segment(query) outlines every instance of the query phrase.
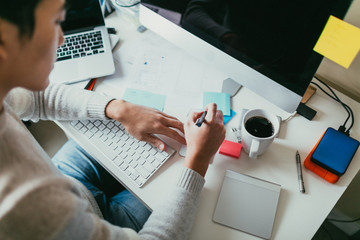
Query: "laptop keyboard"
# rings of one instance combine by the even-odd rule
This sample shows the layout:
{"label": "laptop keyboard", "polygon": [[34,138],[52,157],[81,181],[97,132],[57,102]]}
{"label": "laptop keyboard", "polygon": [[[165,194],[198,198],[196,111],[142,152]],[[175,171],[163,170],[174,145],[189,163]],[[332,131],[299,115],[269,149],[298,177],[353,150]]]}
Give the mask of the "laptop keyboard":
{"label": "laptop keyboard", "polygon": [[89,139],[90,142],[100,150],[113,162],[114,166],[124,172],[134,184],[140,187],[144,185],[157,170],[175,153],[174,149],[167,145],[166,146],[164,151],[159,150],[148,143],[138,140],[131,136],[119,122],[112,120],[108,121],[98,120],[84,120],[80,121],[76,120],[71,122],[70,125]]}
{"label": "laptop keyboard", "polygon": [[64,44],[57,49],[57,61],[61,61],[76,58],[88,56],[98,54],[104,52],[104,48],[102,39],[102,35],[101,31],[95,31],[89,32],[67,36],[65,38]]}

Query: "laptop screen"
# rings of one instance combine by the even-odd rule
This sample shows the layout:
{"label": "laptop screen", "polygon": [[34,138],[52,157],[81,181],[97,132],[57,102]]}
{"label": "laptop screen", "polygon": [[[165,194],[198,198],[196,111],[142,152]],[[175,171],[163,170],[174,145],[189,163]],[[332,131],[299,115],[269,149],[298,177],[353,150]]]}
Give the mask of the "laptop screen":
{"label": "laptop screen", "polygon": [[100,5],[99,0],[67,0],[67,8],[66,17],[65,21],[61,24],[63,31],[67,34],[77,32],[81,29],[90,29],[99,26],[105,25]]}

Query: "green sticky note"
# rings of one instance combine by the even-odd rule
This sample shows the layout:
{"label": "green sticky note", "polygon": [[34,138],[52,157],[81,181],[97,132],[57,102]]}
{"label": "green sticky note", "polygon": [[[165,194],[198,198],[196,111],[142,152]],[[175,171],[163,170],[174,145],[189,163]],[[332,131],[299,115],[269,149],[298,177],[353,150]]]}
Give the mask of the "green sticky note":
{"label": "green sticky note", "polygon": [[123,100],[136,104],[148,107],[154,108],[160,111],[163,111],[165,103],[166,97],[165,95],[156,94],[146,91],[129,88],[127,88],[124,94],[123,99]]}
{"label": "green sticky note", "polygon": [[217,109],[222,111],[224,116],[228,116],[231,114],[230,111],[230,96],[228,93],[210,92],[204,92],[203,95],[203,105],[204,107],[208,104],[211,103],[216,103],[217,105]]}

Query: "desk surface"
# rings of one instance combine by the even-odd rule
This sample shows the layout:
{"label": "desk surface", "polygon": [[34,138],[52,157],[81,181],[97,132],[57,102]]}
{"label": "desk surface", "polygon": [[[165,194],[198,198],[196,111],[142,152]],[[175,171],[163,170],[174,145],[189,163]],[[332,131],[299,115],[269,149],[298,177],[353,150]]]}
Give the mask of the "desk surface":
{"label": "desk surface", "polygon": [[[303,169],[306,194],[301,194],[299,190],[295,160],[295,151],[299,151],[303,162],[307,155],[327,128],[332,127],[337,129],[344,121],[347,115],[343,107],[332,100],[318,90],[307,104],[318,112],[312,122],[296,114],[291,120],[282,123],[279,136],[265,153],[256,159],[250,159],[243,150],[238,160],[217,153],[212,164],[209,168],[205,178],[206,182],[201,195],[198,211],[190,235],[190,239],[258,239],[257,237],[214,223],[212,218],[219,194],[225,172],[228,169],[282,185],[277,213],[273,230],[272,239],[311,239],[315,233],[357,173],[360,168],[360,151],[357,152],[347,171],[336,184],[331,184],[304,168]],[[177,154],[168,160],[143,188],[138,188],[129,181],[125,175],[120,175],[119,180],[124,184],[146,204],[151,208],[157,204],[161,198],[166,198],[168,190],[172,188],[176,182],[176,177],[183,165],[183,158]],[[112,76],[100,79],[95,90],[120,97],[131,80],[131,71],[126,70],[135,63],[120,57],[116,58],[117,72]],[[285,119],[289,115],[247,89],[243,87],[232,100],[232,109],[239,113],[244,108],[265,108],[272,111]],[[112,16],[107,20],[107,24],[115,27],[120,35],[120,45],[116,53],[131,56],[126,48],[128,42],[134,41],[142,35],[136,31],[137,24],[129,22],[118,13],[118,16]],[[353,109],[355,118],[360,117],[360,104],[338,92],[340,98]],[[72,136],[91,154],[98,159],[104,157],[100,151],[85,144],[79,136]],[[227,131],[226,140],[236,140],[229,129],[238,126],[240,116],[237,114],[226,126]],[[355,139],[360,139],[360,122],[355,122],[351,134]],[[179,114],[183,109],[167,106],[164,111],[180,118]],[[170,145],[179,150],[180,144],[169,139]],[[59,124],[66,132],[66,126]]]}

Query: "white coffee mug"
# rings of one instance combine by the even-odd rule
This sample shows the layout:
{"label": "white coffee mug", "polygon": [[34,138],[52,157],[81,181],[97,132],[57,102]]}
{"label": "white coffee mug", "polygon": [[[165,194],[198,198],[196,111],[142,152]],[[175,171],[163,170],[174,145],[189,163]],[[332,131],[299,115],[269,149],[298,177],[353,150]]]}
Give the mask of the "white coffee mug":
{"label": "white coffee mug", "polygon": [[249,154],[249,157],[254,158],[264,153],[265,151],[277,136],[280,128],[280,118],[273,114],[265,110],[261,109],[252,109],[246,111],[242,117],[241,126],[241,134],[243,147],[245,151]]}

